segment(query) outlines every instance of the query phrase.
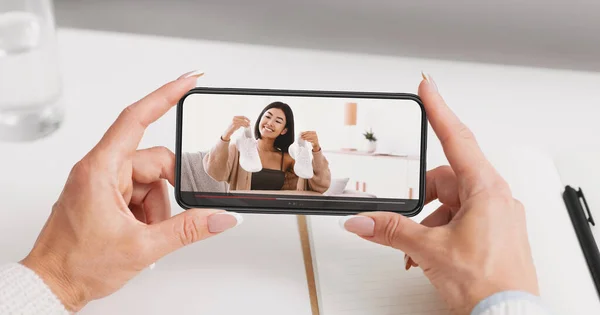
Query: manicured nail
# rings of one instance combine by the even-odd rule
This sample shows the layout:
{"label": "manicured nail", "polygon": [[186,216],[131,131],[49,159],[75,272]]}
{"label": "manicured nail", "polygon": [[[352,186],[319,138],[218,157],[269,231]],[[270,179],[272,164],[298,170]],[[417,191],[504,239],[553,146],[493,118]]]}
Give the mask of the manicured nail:
{"label": "manicured nail", "polygon": [[342,228],[349,232],[354,233],[361,236],[374,236],[374,229],[375,223],[373,219],[369,217],[365,216],[355,215],[343,217],[340,220],[340,224]]}
{"label": "manicured nail", "polygon": [[153,270],[155,267],[156,263],[152,263],[149,267],[150,270]]}
{"label": "manicured nail", "polygon": [[404,257],[405,266],[405,270],[409,270],[411,266],[409,259],[410,259],[408,255],[407,257],[406,253]]}
{"label": "manicured nail", "polygon": [[208,218],[207,226],[208,225],[209,232],[214,233],[218,233],[237,226],[243,222],[243,218],[240,214],[233,212],[222,212],[211,215]]}
{"label": "manicured nail", "polygon": [[197,78],[205,74],[203,72],[199,70],[195,70],[186,73],[180,76],[178,79],[188,78],[191,77],[195,77]]}
{"label": "manicured nail", "polygon": [[435,90],[436,91],[438,91],[438,88],[435,82],[431,76],[422,71],[422,75],[423,79],[427,81]]}

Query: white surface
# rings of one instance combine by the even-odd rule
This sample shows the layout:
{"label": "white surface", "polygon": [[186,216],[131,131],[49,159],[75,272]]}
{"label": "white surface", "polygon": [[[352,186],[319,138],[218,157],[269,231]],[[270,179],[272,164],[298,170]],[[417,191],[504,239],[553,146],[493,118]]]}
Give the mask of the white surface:
{"label": "white surface", "polygon": [[[28,252],[60,191],[71,166],[92,147],[123,108],[181,73],[198,68],[207,72],[199,83],[210,86],[416,92],[422,68],[431,73],[450,105],[475,132],[485,148],[493,147],[502,149],[514,143],[537,144],[556,154],[585,146],[599,147],[600,124],[595,123],[598,114],[600,74],[440,62],[428,60],[402,59],[291,50],[86,32],[61,29],[59,36],[63,69],[67,115],[64,127],[51,137],[31,144],[0,144],[2,156],[0,187],[1,210],[0,215],[0,262],[19,260]],[[306,314],[310,312],[299,243],[293,216],[259,216],[245,220],[243,225],[213,240],[195,245],[159,262],[153,271],[144,273],[123,290],[107,299],[93,303],[82,314],[132,313],[158,314],[170,309],[184,313],[236,314],[241,312],[268,314]],[[140,147],[162,145],[175,149],[175,111],[171,111],[148,129]],[[438,141],[430,130],[428,145],[429,166],[443,161]],[[173,201],[174,214],[180,211]],[[589,188],[585,194],[593,195]]]}
{"label": "white surface", "polygon": [[441,298],[419,267],[405,271],[404,253],[398,250],[366,241],[341,229],[333,229],[339,222],[338,217],[322,216],[320,217],[311,217],[309,221],[311,244],[313,252],[313,264],[317,281],[317,289],[321,314],[350,315],[360,315],[365,314],[374,315],[403,314],[444,315],[449,313]]}
{"label": "white surface", "polygon": [[242,312],[266,314],[310,314],[310,308],[303,261],[295,216],[257,216],[245,215],[243,224],[217,238],[203,241],[172,254],[157,262],[156,267],[152,270],[146,270],[123,289],[108,298],[91,303],[81,314],[238,314]]}
{"label": "white surface", "polygon": [[526,210],[528,231],[533,259],[537,269],[540,292],[546,303],[550,305],[556,314],[600,314],[600,302],[585,260],[562,197],[564,186],[552,158],[542,153],[528,150],[499,154],[490,154],[490,158],[500,172],[510,184],[514,197],[522,202]]}

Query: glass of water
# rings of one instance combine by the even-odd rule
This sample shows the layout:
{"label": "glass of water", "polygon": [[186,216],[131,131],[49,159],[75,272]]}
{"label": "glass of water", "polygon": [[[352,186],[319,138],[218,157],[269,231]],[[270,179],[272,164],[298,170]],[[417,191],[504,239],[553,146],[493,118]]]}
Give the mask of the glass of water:
{"label": "glass of water", "polygon": [[62,91],[62,86],[55,33],[55,27],[52,0],[0,0],[0,141],[32,141],[49,135],[60,127],[63,117],[63,108],[60,102]]}

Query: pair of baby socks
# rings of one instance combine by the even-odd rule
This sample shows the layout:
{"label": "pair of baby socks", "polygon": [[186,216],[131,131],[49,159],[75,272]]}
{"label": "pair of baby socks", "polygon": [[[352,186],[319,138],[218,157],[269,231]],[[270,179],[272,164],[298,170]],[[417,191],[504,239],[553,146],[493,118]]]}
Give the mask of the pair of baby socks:
{"label": "pair of baby socks", "polygon": [[[263,167],[260,158],[258,151],[258,141],[253,136],[250,128],[245,128],[245,129],[241,137],[237,139],[236,144],[237,148],[240,153],[240,166],[245,170],[252,173],[261,171]],[[306,179],[312,178],[314,174],[312,164],[312,152],[311,145],[303,139],[298,138],[289,148],[288,152],[295,161],[294,166],[294,171],[298,177]]]}

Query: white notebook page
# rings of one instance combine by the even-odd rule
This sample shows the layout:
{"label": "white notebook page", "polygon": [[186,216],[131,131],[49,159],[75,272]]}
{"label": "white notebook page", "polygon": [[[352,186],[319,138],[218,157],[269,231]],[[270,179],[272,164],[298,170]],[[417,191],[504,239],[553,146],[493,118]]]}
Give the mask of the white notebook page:
{"label": "white notebook page", "polygon": [[527,215],[527,224],[534,262],[536,266],[541,295],[546,303],[550,305],[557,314],[600,314],[600,301],[565,205],[562,196],[564,187],[554,162],[551,156],[531,149],[522,149],[501,154],[492,154],[488,157],[496,166],[499,171],[508,181],[515,197],[524,204]]}
{"label": "white notebook page", "polygon": [[448,314],[443,303],[420,269],[412,268],[408,271],[404,270],[404,255],[401,251],[368,242],[339,228],[338,217],[322,216],[311,216],[309,220],[311,242],[320,313],[322,315],[350,315],[367,314],[371,315],[412,314],[425,314],[429,315]]}
{"label": "white notebook page", "polygon": [[[313,217],[309,218],[309,225],[321,315],[382,314],[447,314],[441,300],[420,270],[412,268],[409,272],[404,271],[403,253],[398,251],[368,242],[342,230],[339,226],[337,217]],[[600,303],[570,220],[562,199],[562,183],[550,157],[534,151],[522,151],[487,155],[510,185],[516,198],[524,204],[527,213],[528,229],[533,258],[537,268],[541,294],[546,303],[558,314],[600,314]]]}

